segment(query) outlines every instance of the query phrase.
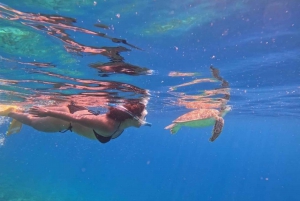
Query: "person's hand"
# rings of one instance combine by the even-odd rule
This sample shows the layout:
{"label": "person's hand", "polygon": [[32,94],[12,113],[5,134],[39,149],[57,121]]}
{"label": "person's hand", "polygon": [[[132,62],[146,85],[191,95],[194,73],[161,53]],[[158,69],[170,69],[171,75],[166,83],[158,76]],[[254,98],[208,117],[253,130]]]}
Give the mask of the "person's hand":
{"label": "person's hand", "polygon": [[31,114],[36,117],[44,117],[48,116],[48,110],[44,108],[36,106],[33,106],[33,107],[29,109],[29,114]]}

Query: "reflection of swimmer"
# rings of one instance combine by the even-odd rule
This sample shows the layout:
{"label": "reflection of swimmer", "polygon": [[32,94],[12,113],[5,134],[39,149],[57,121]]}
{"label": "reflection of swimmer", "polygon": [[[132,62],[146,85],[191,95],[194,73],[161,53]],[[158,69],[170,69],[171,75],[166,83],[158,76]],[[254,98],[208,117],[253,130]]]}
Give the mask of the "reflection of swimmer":
{"label": "reflection of swimmer", "polygon": [[[96,139],[102,143],[106,143],[120,136],[125,129],[131,127],[139,127],[142,125],[147,125],[152,125],[144,121],[145,116],[148,114],[144,104],[137,101],[135,102],[129,102],[122,105],[116,105],[110,106],[106,114],[92,114],[87,108],[71,104],[64,107],[33,107],[29,109],[29,113],[20,112],[17,107],[11,106],[0,106],[0,115],[10,117],[14,119],[9,129],[15,129],[13,124],[16,124],[16,133],[20,130],[20,124],[25,124],[30,126],[37,130],[44,132],[65,132],[69,130],[88,138],[92,139]],[[9,133],[13,133],[13,131],[9,131]]]}
{"label": "reflection of swimmer", "polygon": [[[122,43],[127,45],[133,48],[140,50],[143,50],[133,45],[129,44],[126,40],[122,39],[114,38],[110,38],[112,42],[117,43]],[[108,36],[107,38],[109,38]]]}
{"label": "reflection of swimmer", "polygon": [[93,25],[96,27],[97,27],[105,29],[109,29],[109,26],[105,25],[106,24],[97,23]]}
{"label": "reflection of swimmer", "polygon": [[151,75],[153,71],[147,68],[142,68],[138,66],[137,66],[122,62],[110,62],[108,63],[103,63],[105,64],[99,63],[93,63],[88,66],[98,69],[102,75],[103,77],[105,74],[106,73],[117,73],[131,75],[135,76],[138,75]]}

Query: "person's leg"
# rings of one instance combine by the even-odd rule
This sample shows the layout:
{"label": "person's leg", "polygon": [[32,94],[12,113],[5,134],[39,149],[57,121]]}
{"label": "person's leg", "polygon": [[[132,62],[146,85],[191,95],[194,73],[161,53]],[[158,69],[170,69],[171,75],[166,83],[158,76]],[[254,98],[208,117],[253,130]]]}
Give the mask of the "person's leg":
{"label": "person's leg", "polygon": [[[63,130],[65,130],[69,128],[70,124],[69,122],[64,121],[50,117],[42,117],[44,118],[35,117],[29,114],[25,113],[24,113],[23,109],[17,106],[13,105],[0,105],[0,116],[5,116],[13,118],[13,119],[7,132],[7,134],[11,134],[19,132],[22,126],[22,124],[25,124],[32,127],[37,130],[44,132],[57,132]],[[69,108],[66,106],[56,107],[48,106],[49,109],[54,110],[65,112],[69,112]]]}
{"label": "person's leg", "polygon": [[70,124],[69,122],[63,121],[59,119],[50,117],[33,117],[32,115],[25,113],[12,112],[8,114],[8,116],[22,123],[32,127],[37,130],[44,132],[58,132],[65,129],[69,128]]}
{"label": "person's leg", "polygon": [[29,114],[16,112],[11,112],[7,114],[7,116],[12,118],[15,119],[23,124],[25,124],[29,126],[33,125],[32,124],[32,121]]}

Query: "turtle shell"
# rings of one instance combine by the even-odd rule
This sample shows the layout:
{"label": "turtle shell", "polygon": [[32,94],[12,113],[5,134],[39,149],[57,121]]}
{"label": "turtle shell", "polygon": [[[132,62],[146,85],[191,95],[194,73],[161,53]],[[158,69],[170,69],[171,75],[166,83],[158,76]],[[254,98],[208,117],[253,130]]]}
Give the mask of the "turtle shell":
{"label": "turtle shell", "polygon": [[207,119],[214,118],[219,115],[219,111],[215,109],[201,109],[197,110],[194,110],[183,115],[179,117],[172,122],[177,123],[183,123],[192,121],[203,120]]}

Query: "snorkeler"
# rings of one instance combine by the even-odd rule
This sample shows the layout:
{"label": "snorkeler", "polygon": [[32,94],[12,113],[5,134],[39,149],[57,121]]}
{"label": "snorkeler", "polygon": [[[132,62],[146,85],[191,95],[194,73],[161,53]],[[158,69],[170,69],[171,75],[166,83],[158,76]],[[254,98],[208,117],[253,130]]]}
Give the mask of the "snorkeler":
{"label": "snorkeler", "polygon": [[[151,126],[151,124],[144,121],[147,111],[144,104],[135,100],[135,102],[128,102],[122,105],[116,104],[109,104],[108,112],[104,114],[97,114],[93,113],[85,107],[72,104],[62,107],[39,107],[35,106],[29,109],[29,113],[25,113],[14,106],[0,106],[0,116],[7,116],[13,118],[12,124],[18,125],[16,132],[21,128],[20,124],[25,124],[32,127],[37,130],[44,132],[63,132],[70,131],[91,139],[96,139],[102,143],[106,143],[120,136],[126,128],[133,127],[139,127],[142,125]],[[15,131],[9,131],[12,133]]]}

